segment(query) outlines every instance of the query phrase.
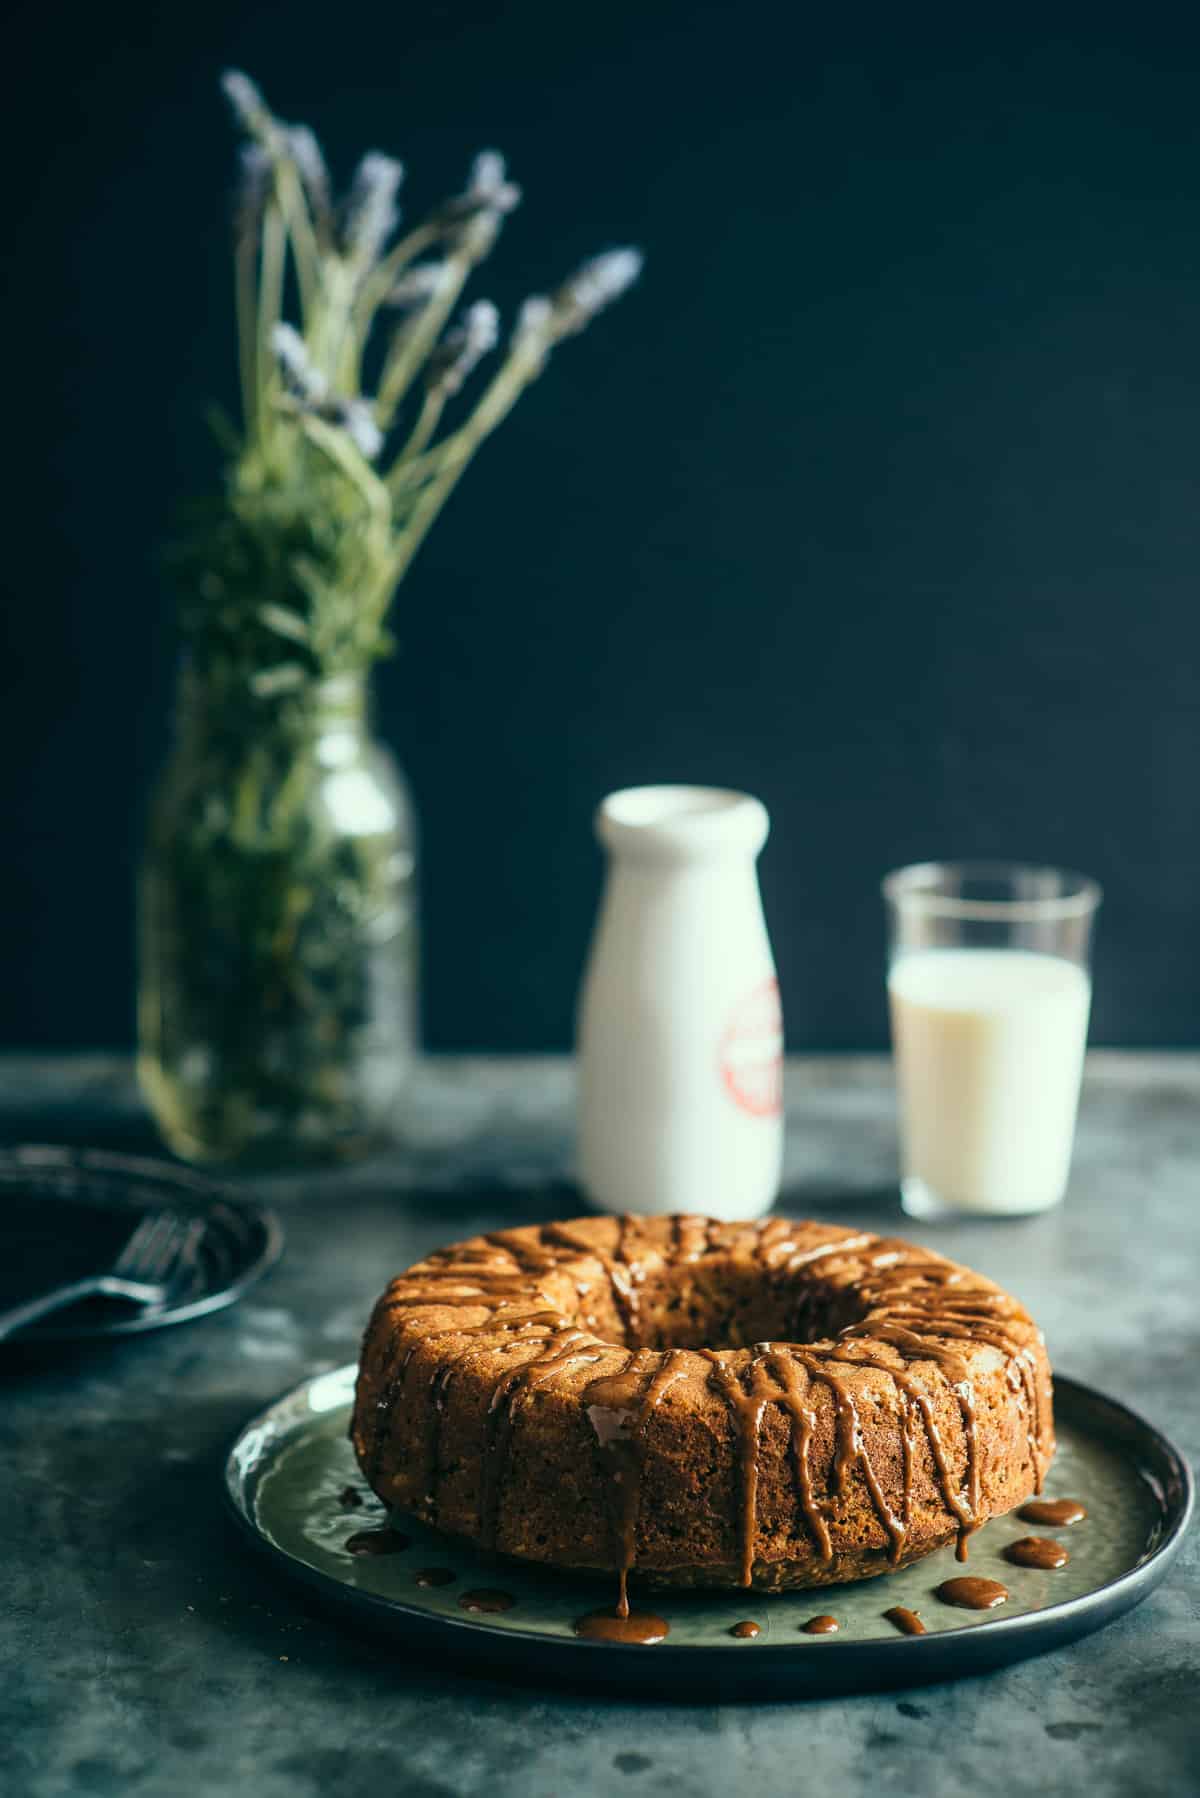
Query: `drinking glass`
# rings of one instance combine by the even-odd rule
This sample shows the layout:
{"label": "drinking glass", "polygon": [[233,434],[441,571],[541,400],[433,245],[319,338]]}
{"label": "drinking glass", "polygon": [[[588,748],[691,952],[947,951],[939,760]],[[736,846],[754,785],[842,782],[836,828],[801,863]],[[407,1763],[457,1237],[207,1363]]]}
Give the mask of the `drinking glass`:
{"label": "drinking glass", "polygon": [[971,1213],[1016,1215],[1044,1211],[1062,1200],[1069,1172],[1091,997],[1090,942],[1101,888],[1085,876],[1049,867],[969,862],[913,865],[888,874],[883,884],[888,926],[888,988],[899,1103],[903,1209],[911,1216],[925,1220]]}

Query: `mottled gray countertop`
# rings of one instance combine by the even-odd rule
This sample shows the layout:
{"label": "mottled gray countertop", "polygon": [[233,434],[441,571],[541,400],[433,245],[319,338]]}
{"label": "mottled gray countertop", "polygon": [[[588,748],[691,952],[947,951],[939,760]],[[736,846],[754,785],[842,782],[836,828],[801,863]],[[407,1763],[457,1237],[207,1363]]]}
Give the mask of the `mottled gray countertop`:
{"label": "mottled gray countertop", "polygon": [[[562,1215],[570,1136],[571,1074],[565,1061],[439,1061],[422,1076],[403,1150],[350,1172],[255,1182],[282,1213],[289,1237],[284,1263],[234,1311],[50,1367],[0,1367],[0,1789],[18,1798],[84,1794],[252,1794],[254,1798],[432,1798],[483,1791],[501,1798],[572,1798],[578,1794],[862,1794],[1169,1794],[1195,1790],[1200,1756],[1200,1559],[1195,1531],[1163,1587],[1126,1619],[1058,1653],[958,1684],[822,1701],[692,1707],[588,1698],[483,1681],[406,1659],[395,1645],[334,1622],[234,1543],[218,1505],[219,1454],[244,1416],[306,1374],[351,1360],[369,1304],[390,1274],[437,1244],[487,1227]],[[1064,1210],[1033,1220],[904,1229],[1013,1286],[1044,1326],[1054,1361],[1162,1423],[1194,1462],[1200,1449],[1200,1056],[1100,1056],[1090,1063],[1071,1195]],[[892,1230],[899,1224],[890,1074],[882,1059],[830,1059],[789,1066],[787,1209]],[[0,1059],[0,1122],[5,1138],[150,1147],[125,1065],[108,1057]]]}

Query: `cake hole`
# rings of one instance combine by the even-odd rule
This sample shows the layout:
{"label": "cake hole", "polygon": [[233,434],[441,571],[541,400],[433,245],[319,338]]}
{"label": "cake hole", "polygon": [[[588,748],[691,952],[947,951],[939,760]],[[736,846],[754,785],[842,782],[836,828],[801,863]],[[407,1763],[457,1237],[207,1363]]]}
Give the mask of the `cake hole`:
{"label": "cake hole", "polygon": [[762,1268],[733,1259],[713,1256],[700,1263],[671,1263],[632,1280],[631,1297],[622,1308],[614,1302],[606,1274],[602,1286],[589,1291],[586,1307],[601,1319],[604,1338],[626,1348],[716,1350],[750,1347],[761,1341],[804,1343],[824,1341],[865,1314],[859,1295],[794,1274],[764,1275]]}

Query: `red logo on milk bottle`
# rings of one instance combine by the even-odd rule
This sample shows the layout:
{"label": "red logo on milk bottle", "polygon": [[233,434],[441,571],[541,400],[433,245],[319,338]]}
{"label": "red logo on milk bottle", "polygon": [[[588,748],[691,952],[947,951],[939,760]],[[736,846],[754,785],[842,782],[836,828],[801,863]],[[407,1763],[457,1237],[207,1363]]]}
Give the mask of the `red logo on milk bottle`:
{"label": "red logo on milk bottle", "polygon": [[758,985],[738,1003],[721,1039],[719,1064],[721,1079],[734,1104],[750,1115],[765,1117],[777,1115],[782,1107],[783,1021],[777,980],[773,977]]}

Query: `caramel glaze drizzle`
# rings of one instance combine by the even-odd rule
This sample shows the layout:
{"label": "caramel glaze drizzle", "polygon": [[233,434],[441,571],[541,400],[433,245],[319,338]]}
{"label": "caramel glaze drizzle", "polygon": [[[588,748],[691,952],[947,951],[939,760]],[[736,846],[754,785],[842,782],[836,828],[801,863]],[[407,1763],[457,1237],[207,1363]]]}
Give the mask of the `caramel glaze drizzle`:
{"label": "caramel glaze drizzle", "polygon": [[612,1478],[609,1486],[617,1495],[616,1531],[619,1545],[619,1585],[616,1614],[620,1619],[629,1617],[628,1576],[635,1563],[637,1526],[641,1507],[648,1422],[672,1386],[686,1371],[687,1361],[684,1351],[674,1350],[661,1354],[646,1350],[632,1350],[624,1367],[614,1374],[600,1376],[590,1381],[582,1396],[602,1455],[609,1461]]}
{"label": "caramel glaze drizzle", "polygon": [[[829,1530],[814,1499],[808,1453],[816,1415],[804,1399],[813,1380],[829,1388],[835,1407],[834,1493],[845,1495],[853,1469],[858,1468],[889,1541],[889,1562],[899,1564],[908,1532],[916,1457],[915,1421],[920,1418],[946,1506],[958,1523],[957,1558],[966,1560],[967,1538],[979,1526],[980,1486],[974,1395],[967,1362],[953,1343],[981,1341],[1007,1355],[1009,1370],[1019,1367],[1033,1476],[1040,1490],[1042,1431],[1033,1366],[1025,1346],[1004,1329],[1004,1321],[1022,1316],[1007,1295],[964,1284],[961,1271],[935,1262],[907,1261],[907,1251],[886,1248],[871,1258],[877,1271],[857,1286],[868,1310],[862,1321],[841,1329],[830,1348],[814,1353],[790,1344],[758,1343],[743,1374],[730,1369],[717,1351],[702,1350],[714,1369],[710,1381],[727,1403],[739,1443],[741,1474],[740,1578],[744,1587],[752,1584],[762,1419],[768,1404],[781,1403],[792,1419],[792,1448],[801,1505],[823,1561],[832,1560]],[[876,1368],[892,1379],[901,1396],[902,1492],[899,1512],[889,1505],[866,1447],[853,1391],[833,1365]],[[965,1491],[959,1491],[930,1396],[906,1369],[898,1369],[876,1350],[884,1343],[906,1361],[933,1361],[945,1375],[960,1407],[966,1460]],[[854,1238],[785,1259],[783,1267],[844,1255],[864,1239]]]}
{"label": "caramel glaze drizzle", "polygon": [[551,1224],[543,1227],[541,1234],[543,1241],[565,1249],[575,1256],[588,1255],[599,1261],[607,1276],[615,1306],[627,1332],[634,1333],[639,1319],[638,1293],[637,1288],[641,1273],[640,1265],[628,1254],[632,1239],[640,1220],[627,1214],[620,1218],[618,1240],[615,1255],[610,1255],[564,1224]]}
{"label": "caramel glaze drizzle", "polygon": [[480,1537],[485,1548],[493,1548],[496,1542],[499,1507],[518,1401],[545,1383],[554,1374],[601,1360],[606,1350],[589,1332],[570,1327],[561,1318],[557,1327],[546,1331],[541,1351],[517,1370],[502,1372],[492,1390],[486,1409],[485,1441],[480,1506]]}
{"label": "caramel glaze drizzle", "polygon": [[[629,1252],[639,1219],[621,1218],[616,1255],[610,1255],[564,1224],[551,1224],[541,1230],[537,1247],[504,1230],[487,1236],[485,1250],[469,1245],[440,1251],[399,1282],[406,1290],[384,1296],[383,1314],[426,1306],[478,1306],[489,1313],[481,1323],[421,1331],[397,1346],[397,1357],[386,1375],[368,1459],[368,1478],[377,1474],[387,1442],[386,1421],[405,1385],[408,1368],[421,1343],[452,1335],[509,1338],[481,1343],[482,1349],[503,1355],[536,1343],[539,1351],[517,1369],[501,1369],[487,1401],[479,1523],[483,1546],[495,1546],[500,1499],[514,1422],[521,1399],[558,1373],[601,1360],[607,1347],[556,1309],[531,1309],[529,1301],[547,1296],[530,1288],[529,1276],[551,1272],[567,1259],[588,1255],[599,1261],[608,1278],[615,1307],[627,1331],[636,1328],[638,1267]],[[433,1372],[424,1451],[425,1501],[436,1521],[440,1424],[454,1370],[451,1364]]]}
{"label": "caramel glaze drizzle", "polygon": [[[489,1238],[485,1249],[466,1244],[437,1252],[413,1270],[394,1281],[378,1307],[381,1316],[427,1306],[481,1308],[488,1314],[484,1322],[398,1336],[393,1359],[386,1370],[372,1425],[365,1472],[373,1486],[388,1443],[388,1427],[397,1398],[405,1388],[409,1367],[421,1342],[452,1334],[517,1336],[528,1326],[566,1323],[557,1310],[538,1311],[536,1301],[550,1302],[536,1286],[530,1291],[529,1274],[549,1272],[565,1257],[547,1252],[541,1265],[532,1265],[530,1257],[519,1259],[511,1243]],[[436,1515],[437,1457],[440,1417],[454,1368],[446,1367],[432,1375],[434,1402],[431,1406],[425,1446],[424,1496]]]}
{"label": "caramel glaze drizzle", "polygon": [[[965,1354],[955,1345],[984,1343],[1004,1355],[1010,1389],[1020,1396],[1035,1487],[1040,1492],[1046,1447],[1033,1352],[1019,1336],[1030,1327],[1026,1315],[1005,1294],[972,1284],[966,1272],[868,1235],[852,1235],[801,1249],[792,1222],[778,1218],[740,1229],[681,1213],[672,1219],[671,1258],[695,1262],[715,1250],[749,1252],[770,1275],[784,1278],[823,1261],[820,1274],[831,1275],[874,1244],[870,1273],[852,1287],[866,1314],[820,1345],[761,1342],[739,1372],[718,1351],[702,1350],[712,1369],[709,1381],[728,1407],[739,1451],[739,1577],[744,1587],[753,1583],[762,1424],[768,1406],[779,1404],[790,1420],[790,1448],[800,1506],[822,1561],[834,1558],[828,1518],[815,1490],[809,1451],[818,1419],[813,1389],[824,1385],[834,1404],[833,1496],[844,1496],[854,1471],[860,1472],[886,1537],[893,1566],[904,1556],[920,1435],[927,1444],[944,1503],[958,1523],[958,1559],[966,1560],[966,1539],[979,1524],[980,1485],[974,1393]],[[625,1216],[611,1254],[567,1224],[544,1225],[535,1243],[519,1232],[496,1231],[477,1244],[443,1250],[394,1283],[380,1305],[385,1314],[429,1305],[483,1309],[485,1320],[414,1333],[400,1342],[385,1376],[368,1447],[368,1479],[377,1473],[387,1441],[387,1423],[420,1343],[449,1335],[478,1336],[480,1351],[500,1357],[532,1347],[536,1353],[515,1368],[501,1366],[487,1402],[479,1522],[483,1545],[493,1547],[514,1425],[523,1400],[554,1376],[601,1360],[612,1349],[556,1308],[536,1282],[567,1260],[587,1255],[600,1263],[625,1330],[636,1334],[643,1267],[636,1256],[640,1219]],[[599,1448],[613,1469],[620,1573],[617,1618],[629,1617],[627,1582],[635,1563],[648,1422],[687,1366],[687,1351],[635,1349],[618,1372],[593,1378],[583,1395]],[[899,1510],[889,1505],[866,1445],[855,1395],[839,1367],[877,1370],[892,1380],[901,1400],[902,1484]],[[932,1396],[904,1364],[931,1361],[944,1376],[959,1405],[965,1460],[961,1486],[936,1420]],[[436,1519],[440,1423],[453,1365],[434,1370],[423,1466],[425,1501]]]}

